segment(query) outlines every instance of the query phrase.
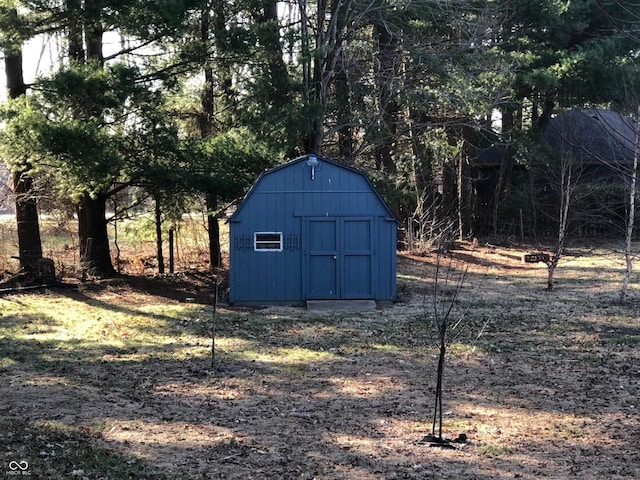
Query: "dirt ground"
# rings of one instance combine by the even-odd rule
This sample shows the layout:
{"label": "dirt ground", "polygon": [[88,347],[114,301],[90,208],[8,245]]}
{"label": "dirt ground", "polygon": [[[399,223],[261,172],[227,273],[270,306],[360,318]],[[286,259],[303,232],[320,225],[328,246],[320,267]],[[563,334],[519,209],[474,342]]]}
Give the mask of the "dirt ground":
{"label": "dirt ground", "polygon": [[[458,304],[470,306],[447,356],[444,389],[444,436],[453,439],[464,432],[468,441],[450,449],[432,448],[420,442],[431,430],[437,357],[429,317],[433,295],[434,256],[400,255],[398,265],[399,302],[371,313],[314,313],[287,306],[250,309],[220,306],[215,368],[211,369],[206,352],[208,338],[203,334],[193,345],[193,356],[168,359],[164,356],[133,362],[131,352],[100,350],[101,362],[68,364],[37,373],[16,363],[1,368],[0,414],[30,422],[54,421],[86,428],[92,441],[111,450],[135,456],[171,478],[236,479],[566,479],[640,479],[640,293],[636,277],[628,304],[617,302],[623,259],[612,253],[574,251],[558,268],[556,291],[546,291],[545,265],[522,263],[523,250],[485,245],[475,251],[457,250],[456,259],[470,261],[470,272]],[[204,317],[210,315],[210,283],[203,277],[185,275],[171,281],[122,280],[67,294],[117,308],[137,309],[147,302],[181,303],[186,297],[201,305]],[[454,283],[440,281],[438,298],[450,298]],[[291,351],[305,352],[297,362]],[[249,343],[256,355],[247,355]]]}

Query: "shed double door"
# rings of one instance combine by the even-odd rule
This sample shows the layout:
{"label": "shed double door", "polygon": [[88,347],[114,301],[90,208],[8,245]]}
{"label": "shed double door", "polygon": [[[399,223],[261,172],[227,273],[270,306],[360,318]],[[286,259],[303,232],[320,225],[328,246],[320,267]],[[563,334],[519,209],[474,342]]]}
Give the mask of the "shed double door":
{"label": "shed double door", "polygon": [[307,218],[305,222],[305,237],[306,295],[307,299],[374,299],[374,238],[373,233],[374,219],[370,217],[320,217],[318,218]]}

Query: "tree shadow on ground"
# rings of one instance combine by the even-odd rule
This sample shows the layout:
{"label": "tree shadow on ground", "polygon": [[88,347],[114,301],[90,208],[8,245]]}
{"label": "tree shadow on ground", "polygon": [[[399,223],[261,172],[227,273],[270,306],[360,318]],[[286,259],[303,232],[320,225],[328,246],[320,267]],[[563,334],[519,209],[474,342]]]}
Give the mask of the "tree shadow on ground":
{"label": "tree shadow on ground", "polygon": [[[490,320],[487,332],[478,339],[476,348],[465,344],[450,353],[445,374],[445,427],[451,437],[466,431],[470,440],[465,450],[441,451],[418,444],[430,430],[435,362],[428,329],[417,319],[421,306],[409,303],[402,306],[404,317],[390,311],[359,315],[315,315],[300,309],[241,310],[228,308],[220,311],[217,326],[221,345],[215,369],[209,369],[208,321],[198,317],[212,312],[186,309],[186,319],[161,315],[148,325],[136,327],[146,334],[146,343],[114,345],[73,339],[43,342],[25,335],[0,340],[0,370],[3,376],[1,415],[21,419],[27,429],[47,421],[89,430],[76,447],[106,447],[125,462],[146,459],[138,467],[164,470],[171,478],[313,478],[326,479],[456,478],[463,479],[551,478],[636,478],[640,472],[640,428],[632,401],[638,394],[636,329],[627,315],[613,328],[606,319],[570,311],[562,298],[551,315],[530,305],[488,302],[473,312],[475,329]],[[87,291],[76,298],[106,315],[121,312],[130,315],[150,315],[130,302],[114,304]],[[8,320],[13,330],[20,329],[20,322],[45,325],[56,320],[35,314]],[[170,335],[176,341],[166,344],[152,338]],[[14,436],[9,442],[21,449],[22,441]],[[197,340],[192,344],[181,344],[186,337]]]}
{"label": "tree shadow on ground", "polygon": [[76,427],[53,421],[30,422],[20,418],[4,417],[0,419],[0,471],[4,471],[8,478],[27,476],[31,478],[54,480],[70,478],[141,479],[156,479],[161,480],[169,478],[162,471],[138,457],[117,452],[112,449],[95,442],[99,435],[94,426],[87,425]]}
{"label": "tree shadow on ground", "polygon": [[[376,478],[452,478],[473,479],[535,478],[551,471],[566,476],[572,471],[587,471],[587,459],[597,472],[611,475],[616,468],[619,479],[638,471],[638,459],[631,454],[631,463],[624,467],[607,465],[601,459],[618,457],[623,451],[619,442],[589,446],[588,432],[605,436],[604,426],[579,428],[573,437],[541,437],[479,439],[480,435],[470,432],[470,448],[486,453],[471,455],[465,451],[437,452],[416,442],[429,431],[430,396],[428,373],[433,366],[430,356],[378,355],[333,353],[326,361],[292,365],[285,362],[248,360],[241,352],[223,355],[215,372],[204,368],[207,359],[200,357],[173,361],[170,356],[154,358],[153,348],[163,355],[165,346],[147,347],[149,355],[144,361],[128,358],[129,352],[94,349],[77,343],[68,351],[53,343],[8,339],[0,347],[4,358],[14,358],[16,368],[3,368],[5,377],[13,382],[5,396],[8,414],[29,423],[53,421],[79,428],[97,422],[105,425],[77,443],[86,449],[105,444],[115,448],[115,458],[129,451],[137,468],[148,468],[138,460],[144,456],[154,468],[165,467],[178,478]],[[557,419],[549,428],[564,428],[563,417],[572,405],[561,400],[578,394],[584,385],[561,380],[574,364],[583,364],[580,351],[538,360],[547,353],[537,348],[514,359],[514,351],[479,357],[492,364],[470,363],[455,357],[447,374],[450,379],[449,404],[456,416],[468,419],[456,428],[471,430],[479,424],[492,423],[475,411],[485,408],[530,414],[539,411]],[[604,396],[586,405],[580,415],[596,416],[601,408],[614,409],[618,399]],[[271,344],[292,345],[301,339],[297,330],[289,341],[281,338]],[[570,463],[562,458],[566,446],[580,453]],[[638,424],[628,421],[627,429],[618,433],[638,434]],[[553,354],[559,345],[544,345]],[[586,392],[576,402],[589,400]],[[544,376],[536,368],[545,365]],[[68,449],[69,442],[57,441]],[[611,368],[613,364],[593,366]]]}

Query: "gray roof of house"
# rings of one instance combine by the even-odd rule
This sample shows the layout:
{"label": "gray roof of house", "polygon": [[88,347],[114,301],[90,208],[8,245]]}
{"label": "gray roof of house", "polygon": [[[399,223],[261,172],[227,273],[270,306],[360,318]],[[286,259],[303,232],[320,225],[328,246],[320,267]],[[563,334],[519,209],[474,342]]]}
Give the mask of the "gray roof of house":
{"label": "gray roof of house", "polygon": [[627,164],[633,162],[637,125],[634,120],[612,111],[592,108],[594,109],[577,109],[565,111],[553,117],[549,122],[544,132],[544,137],[548,145],[557,152],[569,153],[577,160],[583,163]]}

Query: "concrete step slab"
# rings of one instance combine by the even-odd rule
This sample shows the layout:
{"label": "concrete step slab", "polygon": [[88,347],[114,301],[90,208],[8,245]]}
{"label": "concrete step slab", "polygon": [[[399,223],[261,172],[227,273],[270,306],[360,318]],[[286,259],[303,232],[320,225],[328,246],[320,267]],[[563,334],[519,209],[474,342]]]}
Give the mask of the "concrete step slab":
{"label": "concrete step slab", "polygon": [[307,300],[306,304],[307,310],[322,311],[369,311],[377,309],[375,300]]}

